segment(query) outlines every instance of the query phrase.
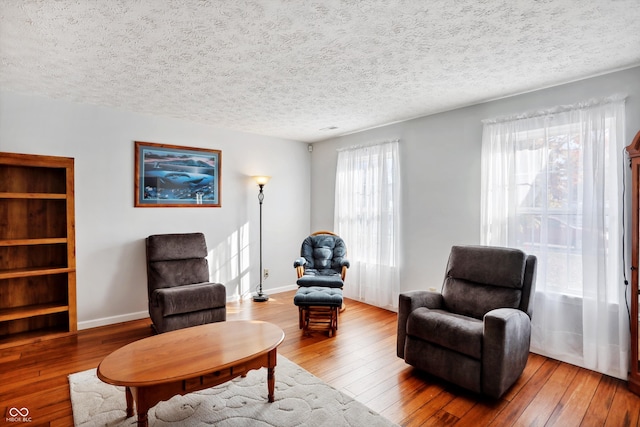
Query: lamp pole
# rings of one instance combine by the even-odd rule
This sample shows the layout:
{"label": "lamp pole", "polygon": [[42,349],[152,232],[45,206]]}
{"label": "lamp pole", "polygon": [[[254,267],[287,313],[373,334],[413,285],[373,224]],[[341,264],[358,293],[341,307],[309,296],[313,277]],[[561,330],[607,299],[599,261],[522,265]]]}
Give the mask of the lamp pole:
{"label": "lamp pole", "polygon": [[263,302],[268,301],[269,297],[267,294],[263,293],[263,280],[262,247],[262,207],[264,198],[264,194],[263,190],[265,185],[268,181],[270,177],[262,176],[258,176],[254,178],[258,184],[259,188],[258,200],[259,202],[259,279],[259,285],[257,293],[253,297],[253,301],[258,302]]}

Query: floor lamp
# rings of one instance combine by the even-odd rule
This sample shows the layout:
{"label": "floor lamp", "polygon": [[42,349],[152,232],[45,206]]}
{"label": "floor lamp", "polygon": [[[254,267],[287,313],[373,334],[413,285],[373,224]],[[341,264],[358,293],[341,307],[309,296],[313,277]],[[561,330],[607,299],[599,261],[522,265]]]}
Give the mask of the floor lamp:
{"label": "floor lamp", "polygon": [[260,279],[257,293],[253,297],[253,301],[259,302],[263,302],[268,301],[269,297],[267,294],[263,293],[263,275],[262,252],[262,206],[264,198],[263,188],[270,178],[270,176],[254,176],[254,180],[255,180],[259,187],[258,199],[259,203],[259,275]]}

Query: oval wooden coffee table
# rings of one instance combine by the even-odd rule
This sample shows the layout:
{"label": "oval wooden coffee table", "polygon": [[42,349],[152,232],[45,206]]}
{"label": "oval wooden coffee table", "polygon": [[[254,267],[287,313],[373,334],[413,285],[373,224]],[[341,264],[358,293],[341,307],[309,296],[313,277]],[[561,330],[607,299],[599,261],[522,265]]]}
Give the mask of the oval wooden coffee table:
{"label": "oval wooden coffee table", "polygon": [[140,340],[127,345],[108,355],[98,366],[97,375],[101,380],[109,384],[126,387],[127,418],[133,416],[135,402],[138,426],[148,426],[147,411],[161,401],[169,399],[178,394],[182,395],[214,386],[244,375],[251,369],[267,368],[268,402],[274,402],[275,377],[274,373],[277,360],[277,347],[282,343],[285,335],[281,328],[269,323],[258,321],[227,321],[197,326],[169,332]]}

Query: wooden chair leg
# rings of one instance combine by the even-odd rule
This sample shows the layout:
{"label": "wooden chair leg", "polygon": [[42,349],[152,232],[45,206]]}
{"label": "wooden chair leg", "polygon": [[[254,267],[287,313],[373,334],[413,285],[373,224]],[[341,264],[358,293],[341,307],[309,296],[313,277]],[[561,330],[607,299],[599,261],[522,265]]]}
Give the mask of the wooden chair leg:
{"label": "wooden chair leg", "polygon": [[303,308],[301,307],[299,307],[299,329],[303,329]]}
{"label": "wooden chair leg", "polygon": [[312,330],[328,328],[328,334],[330,338],[335,335],[338,328],[338,322],[340,310],[340,306],[299,306],[299,328],[302,329],[305,335],[310,335]]}
{"label": "wooden chair leg", "polygon": [[310,318],[310,314],[309,309],[310,308],[306,307],[302,309],[303,314],[302,312],[303,321],[302,319],[303,325],[303,332],[306,336],[310,334],[309,326]]}

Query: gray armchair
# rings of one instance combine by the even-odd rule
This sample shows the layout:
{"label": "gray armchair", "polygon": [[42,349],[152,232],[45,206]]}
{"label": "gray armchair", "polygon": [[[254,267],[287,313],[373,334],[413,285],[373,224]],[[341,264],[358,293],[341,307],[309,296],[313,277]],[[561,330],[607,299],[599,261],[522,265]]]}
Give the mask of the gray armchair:
{"label": "gray armchair", "polygon": [[315,286],[320,287],[339,288],[343,287],[347,269],[351,265],[346,258],[346,246],[342,238],[329,231],[319,231],[313,233],[304,240],[301,246],[301,255],[294,262],[298,277],[297,284],[301,287],[310,287]]}
{"label": "gray armchair", "polygon": [[187,327],[226,320],[226,288],[223,284],[209,282],[206,241],[203,233],[192,233],[188,234],[174,234],[152,235],[146,239],[147,272],[149,307],[150,316],[157,334]]}
{"label": "gray armchair", "polygon": [[397,342],[397,355],[412,366],[477,393],[496,398],[501,397],[520,376],[527,362],[530,347],[532,306],[536,276],[536,257],[516,249],[480,246],[454,246],[451,250],[441,293],[420,290],[401,293],[399,299]]}

